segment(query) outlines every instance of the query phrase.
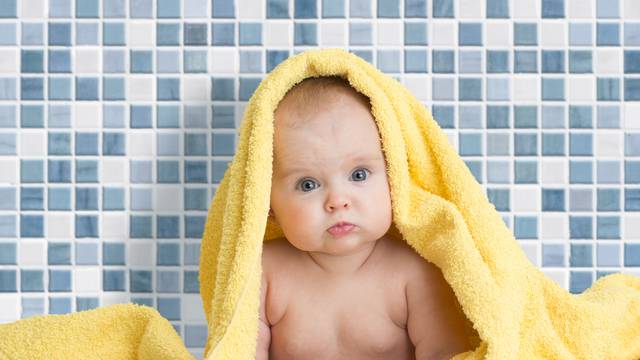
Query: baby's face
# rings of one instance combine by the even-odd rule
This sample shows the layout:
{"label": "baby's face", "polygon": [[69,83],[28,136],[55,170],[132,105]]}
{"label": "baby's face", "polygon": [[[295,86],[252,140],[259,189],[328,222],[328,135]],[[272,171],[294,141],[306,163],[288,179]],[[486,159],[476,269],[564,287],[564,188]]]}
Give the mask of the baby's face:
{"label": "baby's face", "polygon": [[[321,109],[302,113],[288,110],[289,105],[281,103],[276,113],[276,128],[274,140],[274,163],[271,193],[271,206],[277,222],[283,230],[285,236],[292,245],[303,251],[320,252],[335,255],[345,255],[358,251],[362,245],[377,240],[387,232],[392,222],[391,201],[384,159],[375,122],[367,106],[350,96],[345,96]],[[335,236],[328,232],[328,228],[341,221],[357,225],[348,235]],[[301,116],[309,119],[293,128],[284,125]]]}

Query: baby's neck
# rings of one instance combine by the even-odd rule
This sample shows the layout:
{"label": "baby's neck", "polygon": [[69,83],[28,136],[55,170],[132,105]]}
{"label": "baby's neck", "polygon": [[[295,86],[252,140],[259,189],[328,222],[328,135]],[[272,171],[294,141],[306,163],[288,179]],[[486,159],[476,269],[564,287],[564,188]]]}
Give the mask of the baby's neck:
{"label": "baby's neck", "polygon": [[318,268],[328,275],[337,276],[346,276],[358,273],[370,260],[375,250],[377,245],[381,241],[377,240],[364,244],[358,251],[348,255],[335,255],[318,252],[312,252],[310,251],[304,252],[309,256],[310,260],[318,266]]}

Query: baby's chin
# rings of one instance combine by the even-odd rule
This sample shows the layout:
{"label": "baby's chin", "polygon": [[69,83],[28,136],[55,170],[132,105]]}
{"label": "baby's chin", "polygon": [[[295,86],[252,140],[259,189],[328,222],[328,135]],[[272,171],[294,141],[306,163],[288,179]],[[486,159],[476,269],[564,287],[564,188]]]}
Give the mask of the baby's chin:
{"label": "baby's chin", "polygon": [[356,234],[350,234],[346,236],[338,237],[334,237],[330,234],[324,237],[311,244],[309,243],[297,244],[292,242],[292,245],[301,251],[308,252],[319,253],[336,256],[346,256],[354,254],[367,249],[374,244],[377,238],[364,238]]}

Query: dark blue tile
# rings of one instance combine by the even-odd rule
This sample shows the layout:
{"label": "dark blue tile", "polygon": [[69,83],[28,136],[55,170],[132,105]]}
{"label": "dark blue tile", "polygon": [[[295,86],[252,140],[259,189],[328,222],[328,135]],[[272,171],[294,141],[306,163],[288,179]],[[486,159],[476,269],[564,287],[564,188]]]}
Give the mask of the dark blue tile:
{"label": "dark blue tile", "polygon": [[625,77],[624,82],[624,101],[636,101],[640,100],[640,79],[636,78],[629,78]]}
{"label": "dark blue tile", "polygon": [[399,0],[377,0],[377,18],[400,18],[400,4]]}
{"label": "dark blue tile", "polygon": [[569,112],[570,128],[593,128],[592,121],[593,116],[592,115],[593,111],[591,106],[581,105],[571,105],[569,108]]}
{"label": "dark blue tile", "polygon": [[322,18],[345,18],[345,0],[323,0],[322,5]]}
{"label": "dark blue tile", "polygon": [[229,166],[230,161],[228,160],[212,160],[211,163],[211,172],[212,182],[216,183],[222,180],[224,174],[227,170]]}
{"label": "dark blue tile", "polygon": [[317,18],[317,4],[316,0],[294,0],[294,17],[297,18],[305,18],[303,19]]}
{"label": "dark blue tile", "polygon": [[267,0],[267,18],[290,18],[289,11],[289,0]]}
{"label": "dark blue tile", "polygon": [[452,50],[432,50],[432,73],[453,73],[455,64],[454,53]]}
{"label": "dark blue tile", "polygon": [[164,266],[180,266],[180,245],[177,243],[159,243],[157,246],[157,265]]}
{"label": "dark blue tile", "polygon": [[[156,28],[156,44],[159,46],[176,46],[180,45],[181,31],[180,24],[176,23],[157,23]],[[204,25],[204,40],[200,40],[206,44],[206,24],[202,24]],[[190,33],[190,40],[197,40],[197,36]]]}
{"label": "dark blue tile", "polygon": [[486,116],[487,128],[508,128],[509,124],[510,110],[508,106],[489,105],[486,109]]}
{"label": "dark blue tile", "polygon": [[534,156],[538,155],[537,134],[525,133],[514,133],[514,154],[517,156]]}
{"label": "dark blue tile", "polygon": [[21,187],[20,196],[20,210],[44,210],[44,189],[41,187]]}
{"label": "dark blue tile", "polygon": [[130,238],[152,238],[152,216],[142,216],[130,215]]}
{"label": "dark blue tile", "polygon": [[24,237],[35,238],[42,238],[44,235],[44,219],[42,215],[20,215],[20,236],[24,238]]}
{"label": "dark blue tile", "polygon": [[125,282],[126,274],[124,270],[103,270],[103,291],[126,291],[126,284]]}
{"label": "dark blue tile", "polygon": [[152,128],[152,107],[148,105],[131,105],[130,110],[130,128]]}
{"label": "dark blue tile", "polygon": [[114,101],[121,100],[125,100],[125,81],[124,77],[103,77],[103,90],[102,94],[103,100]]}
{"label": "dark blue tile", "polygon": [[183,288],[184,293],[199,293],[199,285],[198,272],[196,271],[186,271],[185,269],[184,273],[184,277],[183,279],[184,283]]}
{"label": "dark blue tile", "polygon": [[603,78],[597,77],[597,101],[615,101],[620,100],[620,79],[616,78]]}
{"label": "dark blue tile", "polygon": [[44,70],[44,56],[42,50],[21,50],[21,73],[42,73]]}
{"label": "dark blue tile", "polygon": [[43,182],[43,160],[20,160],[21,167],[20,171],[22,183],[36,183]]}
{"label": "dark blue tile", "polygon": [[70,160],[48,160],[48,181],[56,183],[71,183],[71,164]]}
{"label": "dark blue tile", "polygon": [[514,73],[538,73],[537,60],[537,51],[533,50],[514,50]]}
{"label": "dark blue tile", "polygon": [[76,96],[76,100],[91,101],[95,100],[99,100],[99,78],[93,77],[75,77]]}
{"label": "dark blue tile", "polygon": [[40,77],[21,77],[21,100],[44,100],[44,78]]}
{"label": "dark blue tile", "polygon": [[147,293],[153,291],[152,275],[152,271],[144,270],[130,270],[130,291],[134,293]]}
{"label": "dark blue tile", "polygon": [[131,50],[130,55],[130,73],[151,73],[153,70],[153,54],[151,50]]}
{"label": "dark blue tile", "polygon": [[549,133],[542,133],[542,156],[565,156],[565,134]]}
{"label": "dark blue tile", "polygon": [[542,18],[564,18],[565,14],[564,7],[565,7],[564,0],[542,0]]}
{"label": "dark blue tile", "polygon": [[157,0],[157,18],[179,18],[181,15],[181,11],[180,0]]}
{"label": "dark blue tile", "polygon": [[514,183],[519,184],[538,184],[537,167],[537,161],[521,160],[516,160],[514,166]]}
{"label": "dark blue tile", "polygon": [[207,134],[200,134],[188,133],[184,135],[184,154],[187,156],[204,156],[208,155],[207,150]]}
{"label": "dark blue tile", "polygon": [[44,292],[44,274],[43,270],[21,269],[20,273],[21,291],[24,292]]}
{"label": "dark blue tile", "polygon": [[509,52],[505,50],[487,50],[486,57],[487,55],[486,69],[487,73],[510,73],[510,65]]}
{"label": "dark blue tile", "polygon": [[493,189],[489,188],[487,191],[487,196],[491,203],[495,206],[496,210],[501,211],[509,211],[510,207],[509,202],[510,194],[508,189]]}
{"label": "dark blue tile", "polygon": [[209,204],[209,199],[206,188],[184,188],[184,210],[196,210],[205,211]]}
{"label": "dark blue tile", "polygon": [[76,183],[96,183],[99,181],[98,176],[98,165],[97,160],[76,160]]}
{"label": "dark blue tile", "polygon": [[405,61],[404,70],[407,73],[427,73],[428,71],[427,50],[405,50],[405,54],[404,57]]}
{"label": "dark blue tile", "polygon": [[596,30],[596,46],[616,46],[620,45],[619,24],[609,23],[597,23]]}
{"label": "dark blue tile", "polygon": [[514,234],[517,239],[538,239],[537,226],[537,218],[532,216],[514,216]]}
{"label": "dark blue tile", "polygon": [[125,265],[125,243],[118,243],[104,242],[102,247],[103,261],[103,265]]}
{"label": "dark blue tile", "polygon": [[433,0],[433,18],[454,18],[454,11],[453,0]]}
{"label": "dark blue tile", "polygon": [[98,188],[91,188],[79,187],[75,189],[75,194],[76,204],[75,206],[76,210],[98,210]]}
{"label": "dark blue tile", "polygon": [[180,305],[181,301],[180,298],[158,298],[158,310],[161,315],[170,321],[179,320],[181,319],[181,310]]}
{"label": "dark blue tile", "polygon": [[565,73],[565,64],[564,51],[560,50],[542,50],[542,73]]}
{"label": "dark blue tile", "polygon": [[299,46],[310,46],[318,44],[317,39],[317,24],[309,23],[294,23],[294,45]]}
{"label": "dark blue tile", "polygon": [[157,183],[180,183],[180,165],[179,161],[169,160],[157,160]]}
{"label": "dark blue tile", "polygon": [[206,220],[206,216],[185,216],[185,238],[192,239],[200,239],[202,238]]}
{"label": "dark blue tile", "polygon": [[570,267],[589,267],[593,266],[593,246],[590,244],[570,244]]}
{"label": "dark blue tile", "polygon": [[486,5],[486,18],[509,18],[509,4],[508,0],[487,0]]}
{"label": "dark blue tile", "polygon": [[570,73],[592,73],[592,52],[588,50],[576,50],[578,51],[570,50],[569,53],[569,69]]}
{"label": "dark blue tile", "polygon": [[185,161],[185,166],[184,170],[185,174],[185,182],[190,183],[208,183],[207,174],[207,165],[206,161]]}
{"label": "dark blue tile", "polygon": [[537,111],[537,107],[535,106],[519,105],[514,107],[514,128],[538,128]]}
{"label": "dark blue tile", "polygon": [[180,78],[157,78],[157,100],[162,101],[180,100]]}
{"label": "dark blue tile", "polygon": [[624,168],[625,184],[636,184],[640,183],[640,162],[631,160],[629,160],[624,162]]}
{"label": "dark blue tile", "polygon": [[624,50],[624,73],[640,73],[640,50]]}
{"label": "dark blue tile", "polygon": [[640,244],[624,244],[624,266],[629,266],[636,267],[640,266]]}
{"label": "dark blue tile", "polygon": [[276,66],[289,57],[289,50],[267,50],[266,61],[267,59],[266,71],[271,72]]}
{"label": "dark blue tile", "polygon": [[48,265],[71,265],[71,244],[67,242],[49,242],[48,245],[47,258],[48,256]]}
{"label": "dark blue tile", "polygon": [[48,25],[48,43],[51,47],[52,45],[67,46],[71,46],[71,23],[65,22],[66,23],[53,22],[49,22]]}
{"label": "dark blue tile", "polygon": [[91,133],[77,132],[75,138],[75,155],[98,155],[98,133]]}
{"label": "dark blue tile", "polygon": [[427,18],[427,0],[405,0],[404,2],[405,6],[404,11],[404,18]]}
{"label": "dark blue tile", "polygon": [[100,306],[100,302],[98,298],[84,297],[77,297],[76,300],[76,310],[79,311],[88,310],[96,308]]}
{"label": "dark blue tile", "polygon": [[76,215],[75,224],[75,231],[76,237],[81,238],[90,237],[94,238],[98,237],[99,233],[98,226],[98,217],[94,215]]}
{"label": "dark blue tile", "polygon": [[48,132],[48,155],[71,155],[71,133],[66,133]]}
{"label": "dark blue tile", "polygon": [[235,18],[235,0],[213,0],[212,5],[212,18]]}
{"label": "dark blue tile", "polygon": [[565,191],[562,189],[542,189],[542,211],[565,211]]}
{"label": "dark blue tile", "polygon": [[[200,46],[207,45],[208,37],[208,33],[207,24],[201,23],[184,23],[184,45]],[[233,34],[229,34],[229,30],[233,31],[235,25],[231,24],[212,24],[213,39],[219,39],[225,37],[231,36],[233,41]],[[228,45],[234,45],[232,43]]]}
{"label": "dark blue tile", "polygon": [[620,201],[620,189],[597,189],[597,211],[620,211],[621,206]]}
{"label": "dark blue tile", "polygon": [[458,94],[459,100],[464,101],[480,101],[484,99],[482,95],[483,91],[482,80],[481,78],[459,78],[458,85]]}
{"label": "dark blue tile", "polygon": [[593,239],[593,219],[589,216],[570,216],[570,239]]}
{"label": "dark blue tile", "polygon": [[597,234],[596,232],[597,239],[620,239],[620,216],[598,216],[597,219]]}
{"label": "dark blue tile", "polygon": [[125,155],[125,145],[126,141],[124,133],[112,133],[104,132],[103,135],[103,155]]}
{"label": "dark blue tile", "polygon": [[[525,46],[532,45],[537,45],[537,23],[514,23],[514,45],[521,45]],[[496,1],[503,1],[501,0],[493,0]]]}
{"label": "dark blue tile", "polygon": [[458,32],[459,30],[458,39],[458,44],[462,46],[481,46],[483,43],[482,36],[482,32],[483,32],[481,23],[459,23]]}
{"label": "dark blue tile", "polygon": [[453,106],[437,105],[432,105],[432,113],[433,117],[441,128],[454,128],[454,110]]}

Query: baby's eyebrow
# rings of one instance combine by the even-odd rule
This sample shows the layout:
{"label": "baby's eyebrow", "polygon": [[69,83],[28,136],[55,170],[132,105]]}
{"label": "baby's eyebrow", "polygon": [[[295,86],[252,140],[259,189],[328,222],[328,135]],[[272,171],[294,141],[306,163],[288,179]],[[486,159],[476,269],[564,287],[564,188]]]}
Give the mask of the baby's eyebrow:
{"label": "baby's eyebrow", "polygon": [[[312,169],[312,167],[308,166],[293,166],[295,167],[286,168],[280,171],[280,177],[287,177],[294,174]],[[356,162],[378,161],[382,158],[378,155],[364,154],[362,155],[358,155],[351,158],[350,162]]]}

